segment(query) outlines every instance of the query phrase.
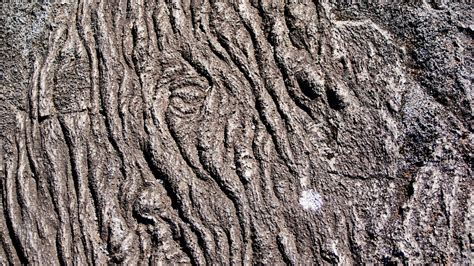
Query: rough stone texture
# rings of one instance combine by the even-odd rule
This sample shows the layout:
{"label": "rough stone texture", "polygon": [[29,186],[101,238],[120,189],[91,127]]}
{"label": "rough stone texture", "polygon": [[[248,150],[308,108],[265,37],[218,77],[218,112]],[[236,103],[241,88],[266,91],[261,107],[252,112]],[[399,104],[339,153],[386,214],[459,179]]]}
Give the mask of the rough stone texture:
{"label": "rough stone texture", "polygon": [[473,100],[473,6],[469,3],[436,4],[422,1],[396,4],[339,4],[322,1],[210,1],[79,1],[45,4],[1,3],[0,26],[0,146],[1,207],[0,224],[0,264],[78,265],[115,263],[132,264],[174,263],[209,264],[271,264],[434,263],[450,264],[473,263]]}

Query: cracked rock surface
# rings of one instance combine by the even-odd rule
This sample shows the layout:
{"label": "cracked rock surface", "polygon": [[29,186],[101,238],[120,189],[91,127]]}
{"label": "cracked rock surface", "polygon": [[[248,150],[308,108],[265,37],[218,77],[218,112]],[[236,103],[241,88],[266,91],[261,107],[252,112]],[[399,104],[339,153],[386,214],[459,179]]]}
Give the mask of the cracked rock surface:
{"label": "cracked rock surface", "polygon": [[278,265],[386,263],[418,263],[473,264],[473,91],[473,5],[468,3],[429,3],[423,0],[400,4],[339,4],[326,1],[152,1],[145,0],[77,1],[43,4],[1,3],[0,21],[0,264],[76,265],[181,263],[199,265],[261,264]]}

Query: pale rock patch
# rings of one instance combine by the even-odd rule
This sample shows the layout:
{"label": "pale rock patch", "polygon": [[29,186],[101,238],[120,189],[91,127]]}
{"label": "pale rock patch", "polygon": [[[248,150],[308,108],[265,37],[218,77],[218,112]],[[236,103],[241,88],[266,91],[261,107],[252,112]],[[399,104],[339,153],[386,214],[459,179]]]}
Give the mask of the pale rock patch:
{"label": "pale rock patch", "polygon": [[299,202],[300,204],[305,210],[318,211],[322,208],[323,204],[323,201],[321,195],[312,189],[307,190],[303,191],[301,197],[299,198]]}

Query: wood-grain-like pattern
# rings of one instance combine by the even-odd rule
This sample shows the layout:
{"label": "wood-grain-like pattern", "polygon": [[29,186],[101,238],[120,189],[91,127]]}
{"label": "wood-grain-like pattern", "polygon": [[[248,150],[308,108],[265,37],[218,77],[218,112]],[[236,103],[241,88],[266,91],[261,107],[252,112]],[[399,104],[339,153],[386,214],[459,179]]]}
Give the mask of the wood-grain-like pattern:
{"label": "wood-grain-like pattern", "polygon": [[472,72],[472,5],[455,3],[446,6],[425,3],[340,5],[323,1],[155,1],[141,0],[77,1],[51,4],[3,4],[0,16],[0,81],[0,195],[0,264],[44,264],[48,265],[125,264],[286,264],[421,263],[427,262],[447,264],[472,263]]}

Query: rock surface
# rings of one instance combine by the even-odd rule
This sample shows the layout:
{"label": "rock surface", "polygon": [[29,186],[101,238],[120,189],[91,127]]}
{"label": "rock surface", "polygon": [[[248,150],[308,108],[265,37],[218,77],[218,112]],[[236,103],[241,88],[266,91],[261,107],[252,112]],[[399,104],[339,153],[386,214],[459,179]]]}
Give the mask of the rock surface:
{"label": "rock surface", "polygon": [[3,3],[0,15],[0,154],[0,264],[58,265],[179,263],[200,264],[284,264],[425,263],[459,264],[473,263],[473,100],[473,5],[468,3],[435,4],[422,1],[399,4],[338,4],[325,1],[79,1],[47,4],[25,4]]}

